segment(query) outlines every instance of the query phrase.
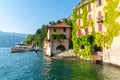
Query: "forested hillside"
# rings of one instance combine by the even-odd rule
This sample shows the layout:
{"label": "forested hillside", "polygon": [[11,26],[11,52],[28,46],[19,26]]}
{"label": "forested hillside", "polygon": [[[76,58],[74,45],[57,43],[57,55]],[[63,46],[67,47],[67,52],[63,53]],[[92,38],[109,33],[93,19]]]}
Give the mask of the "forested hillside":
{"label": "forested hillside", "polygon": [[47,35],[46,30],[47,27],[53,25],[61,23],[65,23],[71,26],[72,26],[72,20],[71,19],[67,20],[69,19],[64,19],[60,20],[56,21],[58,22],[50,21],[49,24],[46,24],[42,25],[42,27],[38,29],[37,30],[35,34],[31,35],[27,36],[29,37],[24,41],[25,44],[29,44],[40,47],[43,47],[44,43],[44,39]]}

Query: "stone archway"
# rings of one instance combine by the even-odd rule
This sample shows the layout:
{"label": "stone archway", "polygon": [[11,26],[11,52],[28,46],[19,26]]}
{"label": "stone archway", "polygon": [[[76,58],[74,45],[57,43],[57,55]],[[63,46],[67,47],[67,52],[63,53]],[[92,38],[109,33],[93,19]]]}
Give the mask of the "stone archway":
{"label": "stone archway", "polygon": [[61,50],[62,51],[66,50],[64,46],[65,45],[60,45],[55,49],[57,50]]}

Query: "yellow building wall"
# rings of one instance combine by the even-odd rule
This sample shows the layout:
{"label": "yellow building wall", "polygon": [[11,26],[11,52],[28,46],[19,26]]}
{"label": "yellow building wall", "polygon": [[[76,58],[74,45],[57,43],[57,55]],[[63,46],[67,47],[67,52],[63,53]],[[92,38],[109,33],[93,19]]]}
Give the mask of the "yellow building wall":
{"label": "yellow building wall", "polygon": [[[104,9],[103,11],[105,4],[106,6],[105,0],[103,0],[103,4],[100,6],[96,6],[96,2],[94,3],[94,7],[95,9],[93,13],[94,15],[94,22],[95,28],[95,32],[98,32],[98,22],[97,24],[98,12],[101,11],[102,12],[103,20],[104,21],[105,20]],[[103,24],[102,22],[102,32],[106,32],[106,28]]]}
{"label": "yellow building wall", "polygon": [[[104,21],[105,20],[104,7],[106,5],[106,1],[104,0],[103,0],[103,4],[99,6],[95,5],[97,4],[96,0],[95,2],[89,3],[90,5],[91,4],[91,8],[92,10],[88,12],[88,15],[86,16],[88,20],[88,17],[90,14],[93,21],[93,26],[95,30],[95,32],[99,32],[98,29],[98,21],[97,23],[98,19],[97,20],[98,16],[98,12],[101,11],[102,12],[103,20]],[[103,25],[103,22],[99,22],[102,23],[102,32],[99,33],[105,33],[107,30],[105,25]],[[84,29],[87,27],[89,28],[89,31],[91,35],[92,30],[91,26],[86,26]],[[82,29],[84,28],[81,28],[83,36],[85,34],[85,30]],[[80,22],[81,26],[83,25],[83,21],[82,20],[83,20],[81,17],[80,21],[81,20],[81,24]],[[81,8],[78,10],[81,10],[81,15],[82,13],[82,9]],[[117,21],[118,23],[119,18],[115,20]],[[88,5],[87,3],[87,11],[88,9]],[[76,24],[78,21],[79,20],[76,20]],[[79,19],[79,18],[78,17],[78,19]]]}

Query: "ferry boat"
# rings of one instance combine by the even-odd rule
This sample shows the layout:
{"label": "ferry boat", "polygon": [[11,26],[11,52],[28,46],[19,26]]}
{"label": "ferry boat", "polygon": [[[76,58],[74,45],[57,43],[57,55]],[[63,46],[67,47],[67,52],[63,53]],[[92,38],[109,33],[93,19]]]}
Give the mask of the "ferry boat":
{"label": "ferry boat", "polygon": [[16,52],[20,52],[33,51],[34,50],[33,46],[28,44],[16,44],[15,47],[12,47],[11,50],[12,53]]}

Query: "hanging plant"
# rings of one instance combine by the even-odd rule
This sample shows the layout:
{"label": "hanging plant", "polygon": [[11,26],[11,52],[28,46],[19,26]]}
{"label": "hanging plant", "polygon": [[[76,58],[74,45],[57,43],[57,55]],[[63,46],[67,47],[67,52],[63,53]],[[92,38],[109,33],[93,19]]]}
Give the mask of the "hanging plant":
{"label": "hanging plant", "polygon": [[61,41],[64,37],[66,35],[62,34],[53,34],[51,35],[52,39],[56,39],[57,41],[61,43],[63,41]]}

